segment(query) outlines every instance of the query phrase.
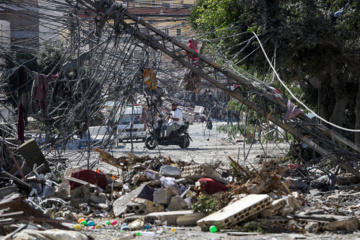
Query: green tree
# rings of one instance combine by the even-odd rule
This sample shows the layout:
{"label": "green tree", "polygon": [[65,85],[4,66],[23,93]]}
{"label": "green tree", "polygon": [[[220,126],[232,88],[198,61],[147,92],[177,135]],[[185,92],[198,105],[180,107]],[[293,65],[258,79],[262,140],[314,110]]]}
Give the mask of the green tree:
{"label": "green tree", "polygon": [[37,62],[40,68],[40,72],[47,75],[47,74],[51,73],[55,74],[59,72],[64,61],[63,57],[64,53],[64,48],[62,43],[55,45],[50,43],[46,43],[42,48],[37,57]]}
{"label": "green tree", "polygon": [[[251,67],[258,77],[264,77],[268,72],[269,66],[265,67],[265,59],[252,32],[256,32],[264,46],[271,60],[276,56],[276,67],[280,74],[281,78],[289,83],[299,85],[305,94],[305,103],[317,109],[322,117],[338,125],[346,127],[360,129],[360,87],[359,83],[360,43],[360,0],[350,1],[341,0],[337,1],[325,0],[196,0],[189,20],[193,29],[202,33],[205,39],[212,41],[229,58],[238,62],[238,66],[249,69]],[[350,139],[355,139],[356,143],[360,143],[360,133],[347,135]],[[213,45],[207,44],[208,49],[214,51],[214,49],[209,49]],[[246,62],[238,60],[246,58]]]}

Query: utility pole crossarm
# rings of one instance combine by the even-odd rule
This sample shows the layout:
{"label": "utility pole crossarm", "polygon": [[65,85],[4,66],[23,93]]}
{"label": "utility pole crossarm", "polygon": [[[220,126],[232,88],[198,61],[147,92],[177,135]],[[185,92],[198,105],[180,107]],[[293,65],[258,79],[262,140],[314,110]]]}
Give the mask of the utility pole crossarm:
{"label": "utility pole crossarm", "polygon": [[[175,61],[194,72],[216,87],[227,93],[264,117],[305,143],[311,148],[332,161],[351,168],[349,165],[345,164],[346,161],[360,161],[360,149],[357,145],[330,129],[309,119],[305,114],[300,114],[289,121],[285,122],[281,119],[285,113],[287,100],[283,95],[282,99],[278,99],[273,92],[274,88],[266,83],[261,83],[253,81],[241,75],[235,74],[209,59],[205,56],[196,52],[182,43],[127,11],[126,7],[115,3],[110,6],[110,1],[103,0],[102,4],[93,4],[96,10],[103,13],[101,21],[105,22],[110,19],[118,24],[114,24],[115,32],[124,31],[141,41],[144,45],[163,52],[169,56]],[[226,78],[239,85],[239,90],[230,90],[229,86],[217,79],[216,74],[221,72]],[[198,62],[194,64],[187,55],[192,55],[198,58]],[[351,172],[360,177],[360,172],[352,168]],[[257,96],[251,100],[248,96],[249,94]],[[90,4],[91,0],[83,0]],[[120,15],[123,19],[118,19]]]}

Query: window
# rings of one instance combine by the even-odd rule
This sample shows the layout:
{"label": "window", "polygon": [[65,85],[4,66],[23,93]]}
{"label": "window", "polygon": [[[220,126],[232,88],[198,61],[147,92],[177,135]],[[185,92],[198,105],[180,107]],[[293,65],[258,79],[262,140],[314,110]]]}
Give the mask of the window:
{"label": "window", "polygon": [[177,36],[181,36],[181,29],[177,29]]}

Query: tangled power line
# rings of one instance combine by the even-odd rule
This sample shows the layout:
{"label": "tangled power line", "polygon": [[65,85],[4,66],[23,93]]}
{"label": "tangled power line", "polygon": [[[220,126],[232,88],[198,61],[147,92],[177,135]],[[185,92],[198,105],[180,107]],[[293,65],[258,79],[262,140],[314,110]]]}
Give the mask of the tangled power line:
{"label": "tangled power line", "polygon": [[[173,65],[162,56],[161,52],[148,47],[144,48],[134,36],[124,31],[116,31],[111,24],[105,24],[101,38],[95,36],[96,28],[93,16],[94,9],[85,9],[75,1],[63,2],[59,1],[43,1],[43,4],[35,7],[27,4],[20,4],[9,1],[0,5],[2,9],[14,14],[18,14],[32,23],[29,27],[19,28],[15,31],[25,31],[34,27],[46,29],[47,33],[45,37],[41,37],[40,51],[47,45],[54,45],[54,38],[62,42],[61,52],[58,62],[52,63],[51,68],[46,74],[56,74],[60,75],[49,82],[49,93],[46,98],[47,103],[46,112],[42,111],[41,103],[32,99],[28,116],[36,119],[38,123],[35,137],[46,154],[59,158],[75,155],[80,163],[84,158],[90,160],[90,144],[82,151],[68,151],[71,147],[75,136],[86,134],[90,125],[109,125],[114,130],[102,141],[110,143],[117,131],[113,127],[119,124],[119,117],[115,114],[128,103],[134,103],[137,95],[142,95],[144,99],[148,98],[149,102],[148,118],[153,119],[156,115],[155,106],[161,106],[163,99],[170,98],[172,91],[179,91],[181,81],[185,73],[184,69],[174,71]],[[2,42],[0,42],[0,57],[6,60],[12,67],[4,69],[1,74],[0,86],[17,105],[22,97],[18,94],[23,85],[17,86],[15,90],[10,88],[10,80],[19,75],[20,68],[40,55],[34,55],[32,59],[28,59],[24,62],[18,62],[16,55],[32,42],[28,40],[17,41],[8,48],[5,43],[11,40],[7,32],[1,29]],[[238,57],[235,53],[230,59],[224,58],[225,52],[240,46],[244,47],[254,39],[250,39],[223,51],[215,51],[208,54],[209,57],[225,62],[225,66],[237,71],[237,73],[261,84],[268,84],[239,69],[233,61]],[[160,89],[154,93],[149,91],[144,85],[142,77],[143,70],[150,66],[159,74],[159,80],[166,91]],[[26,67],[26,81],[22,83],[30,88],[34,81],[34,71],[40,74],[44,73],[44,69],[32,69]],[[245,131],[245,140],[243,146],[243,159],[246,160],[253,145],[251,140],[247,149],[246,141],[247,135]],[[118,103],[110,112],[103,112],[104,116],[99,115],[110,100]],[[206,39],[206,34],[200,35],[181,35],[180,40],[195,38]],[[257,117],[256,124],[262,123],[262,127],[270,127],[265,118]],[[263,94],[259,92],[247,92],[251,99]],[[216,47],[223,38],[207,41]],[[17,136],[16,129],[8,128],[10,135]],[[286,133],[280,138],[289,144],[289,140]],[[263,152],[267,154],[267,147],[260,141]],[[181,24],[173,24],[172,28],[177,29]],[[235,37],[245,33],[238,33],[229,37]],[[269,77],[264,80],[271,82],[273,78]],[[267,131],[276,130],[273,125]],[[283,149],[284,145],[278,144],[279,149]],[[231,31],[233,27],[221,31]],[[31,129],[31,122],[26,127]],[[35,51],[36,47],[27,50]],[[14,113],[19,112],[16,107]]]}

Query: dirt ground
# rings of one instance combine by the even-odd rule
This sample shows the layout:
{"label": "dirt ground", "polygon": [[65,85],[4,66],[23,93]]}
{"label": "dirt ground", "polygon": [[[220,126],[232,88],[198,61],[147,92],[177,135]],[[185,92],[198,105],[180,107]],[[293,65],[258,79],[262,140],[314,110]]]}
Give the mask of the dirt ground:
{"label": "dirt ground", "polygon": [[[179,160],[187,162],[194,162],[198,164],[206,163],[211,164],[218,163],[221,168],[228,168],[229,162],[226,157],[227,155],[243,164],[245,159],[252,164],[258,165],[261,157],[265,156],[269,159],[278,159],[284,156],[289,147],[288,143],[275,143],[261,144],[258,142],[252,145],[243,143],[241,136],[233,140],[229,140],[226,134],[216,131],[216,127],[227,123],[225,122],[213,122],[214,126],[212,130],[205,129],[205,124],[197,123],[190,125],[189,129],[189,133],[193,141],[187,149],[183,149],[176,145],[166,146],[160,146],[152,150],[148,150],[145,146],[144,142],[135,142],[132,144],[129,142],[119,143],[117,147],[106,150],[115,157],[123,156],[133,148],[133,153],[137,155],[148,155],[152,157],[161,155],[170,158],[175,161]],[[86,166],[88,158],[91,166],[94,165],[98,168],[108,173],[116,174],[118,170],[116,168],[105,163],[97,162],[98,157],[98,153],[91,151],[89,152],[90,156],[88,157],[88,153],[83,154],[79,154],[77,150],[67,151],[67,157],[71,158],[70,165],[77,165]]]}

